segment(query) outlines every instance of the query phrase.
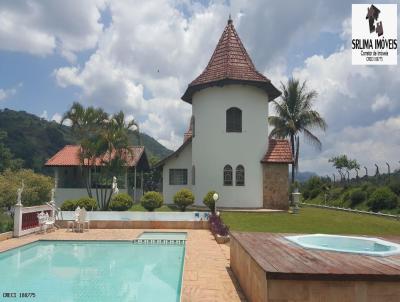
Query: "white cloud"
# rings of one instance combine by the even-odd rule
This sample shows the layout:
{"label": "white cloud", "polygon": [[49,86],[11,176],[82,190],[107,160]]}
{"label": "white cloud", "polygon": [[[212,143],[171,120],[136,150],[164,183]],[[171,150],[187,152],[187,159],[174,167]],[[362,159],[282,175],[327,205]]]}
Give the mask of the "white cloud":
{"label": "white cloud", "polygon": [[328,163],[328,159],[339,154],[346,154],[351,158],[355,158],[362,166],[366,166],[371,172],[376,162],[383,169],[387,161],[392,167],[392,169],[399,167],[400,125],[400,115],[383,120],[381,120],[364,127],[357,127],[349,126],[324,138],[324,142],[326,147],[322,153],[317,156],[305,156],[301,163],[301,170],[308,170],[330,175],[335,172],[330,163]]}
{"label": "white cloud", "polygon": [[22,87],[22,83],[19,83],[19,84],[11,88],[3,89],[5,88],[0,88],[0,101],[6,100],[7,99],[15,95],[20,87]]}
{"label": "white cloud", "polygon": [[56,121],[54,122],[60,123],[62,119],[62,115],[58,113],[56,113],[52,116],[51,121]]}
{"label": "white cloud", "polygon": [[47,110],[44,110],[40,116],[40,118],[46,119],[47,120],[48,119],[48,115]]}
{"label": "white cloud", "polygon": [[26,0],[24,1],[2,1],[0,4],[0,48],[6,50],[23,52],[43,56],[51,54],[57,51],[63,56],[72,61],[75,60],[75,53],[79,51],[90,49],[95,47],[99,36],[102,32],[103,26],[99,21],[101,16],[101,12],[105,7],[105,0],[85,0],[87,1],[73,0],[66,1],[60,0]]}
{"label": "white cloud", "polygon": [[389,110],[393,109],[395,107],[395,103],[385,94],[381,95],[380,94],[376,95],[374,102],[371,107],[372,111],[376,112],[377,111],[386,109]]}

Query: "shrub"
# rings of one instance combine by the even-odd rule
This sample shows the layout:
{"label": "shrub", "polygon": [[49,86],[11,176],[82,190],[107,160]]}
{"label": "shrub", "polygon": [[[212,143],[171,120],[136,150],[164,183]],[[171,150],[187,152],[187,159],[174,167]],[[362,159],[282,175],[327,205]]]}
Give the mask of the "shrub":
{"label": "shrub", "polygon": [[367,197],[366,193],[360,189],[356,189],[358,190],[353,191],[350,196],[351,206],[352,207],[353,207],[365,201]]}
{"label": "shrub", "polygon": [[329,195],[329,199],[332,200],[336,200],[340,198],[342,192],[342,188],[332,188],[334,189],[330,190]]}
{"label": "shrub", "polygon": [[74,211],[78,206],[83,209],[83,207],[87,210],[97,210],[97,203],[95,199],[93,198],[87,197],[83,197],[78,199],[72,200],[66,200],[62,203],[61,208],[62,211]]}
{"label": "shrub", "polygon": [[180,191],[176,192],[176,193],[173,198],[174,202],[179,208],[181,211],[185,211],[186,207],[194,203],[194,198],[195,200],[193,193],[188,189],[181,189]]}
{"label": "shrub", "polygon": [[41,174],[35,173],[31,170],[23,170],[15,171],[7,170],[0,175],[0,208],[4,207],[10,209],[16,202],[17,194],[16,196],[17,189],[21,186],[21,182],[23,179],[25,187],[22,196],[22,202],[24,206],[31,206],[44,204],[50,200],[50,193],[51,189],[54,185],[54,182],[52,178]]}
{"label": "shrub", "polygon": [[113,211],[125,211],[132,207],[133,203],[131,196],[125,193],[120,193],[113,196],[109,205],[109,209]]}
{"label": "shrub", "polygon": [[314,189],[310,191],[310,195],[309,198],[312,199],[316,198],[321,192],[322,191],[318,188]]}
{"label": "shrub", "polygon": [[365,191],[367,195],[367,198],[371,197],[371,196],[375,191],[378,188],[374,185],[370,184]]}
{"label": "shrub", "polygon": [[205,196],[203,200],[203,203],[212,211],[210,212],[215,212],[215,202],[213,198],[214,193],[216,193],[216,191],[209,191]]}
{"label": "shrub", "polygon": [[76,204],[76,200],[66,200],[62,203],[61,208],[61,210],[64,211],[73,211],[75,210],[77,206]]}
{"label": "shrub", "polygon": [[215,213],[212,213],[210,216],[209,220],[211,232],[215,235],[217,234],[221,236],[227,236],[229,233],[229,227],[223,223],[223,222],[220,216]]}
{"label": "shrub", "polygon": [[0,212],[0,233],[7,232],[13,230],[13,219],[9,215]]}
{"label": "shrub", "polygon": [[399,196],[400,196],[400,179],[392,179],[389,184],[389,188],[396,194]]}
{"label": "shrub", "polygon": [[76,207],[79,206],[80,208],[84,208],[83,207],[87,210],[97,210],[97,203],[95,199],[93,198],[87,197],[83,197],[76,200]]}
{"label": "shrub", "polygon": [[149,191],[144,194],[141,199],[141,204],[146,210],[150,211],[154,211],[154,209],[159,208],[162,206],[163,202],[163,198],[161,194],[157,192],[153,191]]}
{"label": "shrub", "polygon": [[302,194],[302,195],[305,201],[306,200],[310,198],[310,191],[308,190],[304,190]]}
{"label": "shrub", "polygon": [[398,203],[398,199],[396,195],[387,187],[383,187],[375,190],[372,194],[368,201],[368,205],[370,209],[371,210],[375,212],[385,209],[392,209],[397,207]]}

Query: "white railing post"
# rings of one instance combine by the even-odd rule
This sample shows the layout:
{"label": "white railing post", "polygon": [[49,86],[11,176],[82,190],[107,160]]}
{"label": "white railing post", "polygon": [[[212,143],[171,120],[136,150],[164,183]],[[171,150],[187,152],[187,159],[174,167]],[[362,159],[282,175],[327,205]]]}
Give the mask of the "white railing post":
{"label": "white railing post", "polygon": [[21,232],[22,228],[22,211],[23,205],[21,204],[16,204],[14,207],[14,227],[13,236],[16,237],[20,237]]}

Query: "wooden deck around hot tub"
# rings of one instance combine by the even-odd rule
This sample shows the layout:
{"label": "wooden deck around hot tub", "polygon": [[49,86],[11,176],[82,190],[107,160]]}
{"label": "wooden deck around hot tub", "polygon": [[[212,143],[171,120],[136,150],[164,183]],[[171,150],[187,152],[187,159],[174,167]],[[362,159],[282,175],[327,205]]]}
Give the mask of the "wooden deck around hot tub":
{"label": "wooden deck around hot tub", "polygon": [[[306,249],[291,242],[284,238],[284,234],[256,233],[247,233],[233,232],[232,235],[239,243],[265,271],[268,279],[311,279],[342,280],[375,280],[400,281],[400,255],[396,255],[383,257],[377,256],[370,256],[339,252],[333,252],[311,249]],[[400,237],[394,237],[386,238],[380,237],[380,239],[388,240],[394,242],[400,242]]]}
{"label": "wooden deck around hot tub", "polygon": [[[322,301],[337,302],[363,302],[400,301],[400,255],[381,257],[306,249],[285,239],[286,234],[250,233],[232,232],[230,246],[230,261],[231,267],[240,285],[249,301],[272,302],[318,302]],[[394,242],[400,242],[400,237],[380,238]]]}

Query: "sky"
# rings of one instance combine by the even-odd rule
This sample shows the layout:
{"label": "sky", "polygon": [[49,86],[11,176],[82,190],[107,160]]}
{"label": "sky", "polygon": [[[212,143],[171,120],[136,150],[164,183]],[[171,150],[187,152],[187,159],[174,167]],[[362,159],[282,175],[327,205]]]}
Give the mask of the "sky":
{"label": "sky", "polygon": [[268,77],[277,88],[291,76],[307,81],[309,88],[319,92],[314,106],[328,122],[326,133],[316,132],[323,144],[322,150],[317,150],[301,138],[300,171],[311,171],[324,175],[331,175],[334,171],[327,159],[335,155],[346,154],[373,172],[376,162],[384,172],[387,161],[394,169],[400,167],[400,66],[352,66],[351,61],[351,4],[355,2],[322,0],[292,1],[240,0],[220,1],[160,0],[142,1],[126,0],[4,0],[0,2],[0,107],[27,111],[49,120],[59,121],[75,100],[85,105],[101,106],[110,113],[120,111],[140,122],[140,129],[171,149],[176,149],[181,143],[191,115],[191,106],[180,99],[187,86],[205,67],[223,31],[230,13],[240,37],[258,70]]}

